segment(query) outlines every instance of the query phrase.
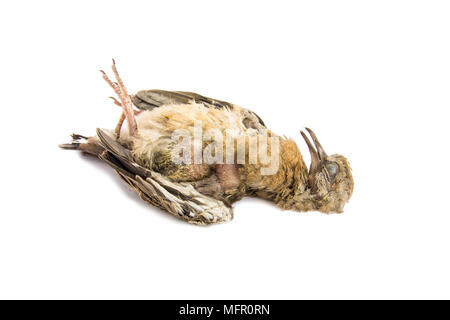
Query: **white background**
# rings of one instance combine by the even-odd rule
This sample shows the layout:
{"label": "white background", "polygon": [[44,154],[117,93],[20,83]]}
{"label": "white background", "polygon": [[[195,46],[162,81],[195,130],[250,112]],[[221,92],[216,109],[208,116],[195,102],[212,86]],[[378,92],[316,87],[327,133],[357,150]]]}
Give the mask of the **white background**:
{"label": "white background", "polygon": [[[11,1],[0,4],[1,55],[0,64],[1,112],[0,298],[149,298],[166,299],[265,298],[450,298],[450,242],[448,114],[450,103],[450,4],[445,1],[253,1],[179,1]],[[314,129],[328,152],[344,154],[352,164],[356,190],[342,215],[284,212],[264,200],[246,199],[236,204],[233,222],[209,227],[191,226],[142,202],[106,165],[76,153],[58,149],[57,144],[70,141],[70,132],[92,135],[97,127],[113,128],[121,112],[107,97],[112,94],[97,69],[109,70],[112,56],[130,91],[154,88],[192,91],[245,106],[257,112],[273,131],[295,138],[309,163],[308,151],[298,132],[304,125]]]}

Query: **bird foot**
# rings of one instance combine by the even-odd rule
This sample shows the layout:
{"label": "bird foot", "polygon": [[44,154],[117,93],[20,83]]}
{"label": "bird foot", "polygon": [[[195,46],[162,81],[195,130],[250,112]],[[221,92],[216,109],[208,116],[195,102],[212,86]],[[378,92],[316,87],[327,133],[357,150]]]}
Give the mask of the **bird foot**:
{"label": "bird foot", "polygon": [[115,104],[123,108],[123,111],[115,129],[116,137],[119,138],[120,134],[121,128],[125,119],[127,120],[128,128],[130,135],[134,137],[138,134],[137,124],[134,117],[135,113],[131,99],[121,78],[117,70],[116,65],[113,58],[113,63],[112,68],[115,78],[117,82],[112,82],[103,70],[100,70],[103,76],[103,78],[111,87],[119,98],[120,102],[115,98],[111,97]]}

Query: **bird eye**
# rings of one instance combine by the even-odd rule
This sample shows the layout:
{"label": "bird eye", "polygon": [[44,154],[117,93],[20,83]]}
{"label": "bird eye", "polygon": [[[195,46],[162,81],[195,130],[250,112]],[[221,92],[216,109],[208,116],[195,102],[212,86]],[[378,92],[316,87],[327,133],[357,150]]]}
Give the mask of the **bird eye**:
{"label": "bird eye", "polygon": [[330,162],[326,164],[325,167],[329,177],[330,182],[331,181],[333,181],[338,172],[339,168],[337,164],[333,162]]}

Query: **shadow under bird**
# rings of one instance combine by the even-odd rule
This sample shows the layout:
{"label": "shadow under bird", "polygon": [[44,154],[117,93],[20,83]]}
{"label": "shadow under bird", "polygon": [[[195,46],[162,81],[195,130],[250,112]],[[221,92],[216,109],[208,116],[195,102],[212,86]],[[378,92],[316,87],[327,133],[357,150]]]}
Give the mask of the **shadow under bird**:
{"label": "shadow under bird", "polygon": [[[188,222],[196,224],[211,224],[233,220],[232,204],[246,196],[260,197],[273,202],[282,209],[298,211],[320,211],[326,213],[340,213],[352,194],[354,184],[349,163],[346,158],[338,154],[328,155],[312,130],[307,128],[310,138],[301,130],[301,134],[309,149],[311,160],[309,171],[296,144],[292,139],[279,136],[269,130],[259,116],[249,110],[228,102],[212,99],[190,92],[155,90],[144,90],[130,96],[118,74],[114,60],[112,67],[116,81],[112,82],[102,70],[103,77],[120,99],[112,98],[114,103],[124,109],[115,130],[97,129],[97,135],[92,137],[73,134],[71,143],[60,145],[65,149],[76,149],[95,156],[113,168],[123,181],[135,190],[143,200]],[[195,148],[200,149],[201,155],[209,150],[211,157],[222,153],[222,146],[215,140],[196,136],[197,129],[207,132],[213,131],[223,134],[233,147],[231,161],[195,161]],[[174,161],[174,155],[179,152],[180,143],[174,137],[174,133],[181,131],[191,134],[192,139],[186,140],[183,151],[188,151],[183,163]],[[265,162],[251,153],[268,140],[276,141],[277,145],[267,143]],[[269,174],[261,174],[263,169],[272,166],[276,163],[276,170]],[[240,155],[243,161],[236,161]],[[228,148],[225,153],[229,156]]]}

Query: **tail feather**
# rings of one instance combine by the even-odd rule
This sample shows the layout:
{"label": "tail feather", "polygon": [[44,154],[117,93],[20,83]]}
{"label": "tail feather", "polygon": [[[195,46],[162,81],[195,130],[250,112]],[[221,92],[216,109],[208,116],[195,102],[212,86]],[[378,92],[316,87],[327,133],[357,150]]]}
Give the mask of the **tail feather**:
{"label": "tail feather", "polygon": [[80,145],[80,143],[74,142],[70,142],[72,143],[60,144],[59,147],[63,149],[74,150],[78,150]]}
{"label": "tail feather", "polygon": [[94,155],[112,167],[116,172],[128,185],[136,190],[142,199],[155,206],[167,211],[177,217],[192,223],[202,225],[230,221],[233,217],[232,208],[221,201],[210,197],[200,193],[190,183],[179,183],[171,181],[166,177],[154,171],[143,167],[136,163],[130,151],[121,145],[105,132],[98,128],[96,137],[86,137],[74,134],[72,135],[73,141],[70,143],[60,145],[61,148],[79,150]]}
{"label": "tail feather", "polygon": [[101,153],[105,151],[105,149],[100,143],[97,137],[88,137],[78,134],[71,134],[72,140],[70,143],[60,144],[59,147],[63,149],[72,150],[79,150],[85,153],[98,157]]}

